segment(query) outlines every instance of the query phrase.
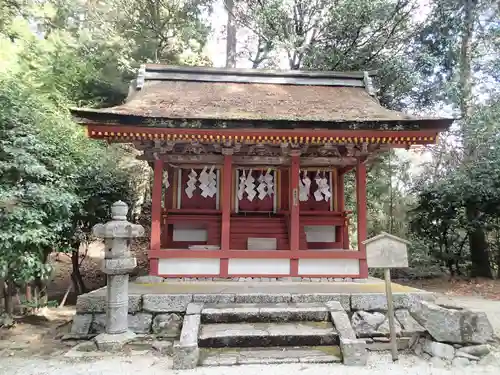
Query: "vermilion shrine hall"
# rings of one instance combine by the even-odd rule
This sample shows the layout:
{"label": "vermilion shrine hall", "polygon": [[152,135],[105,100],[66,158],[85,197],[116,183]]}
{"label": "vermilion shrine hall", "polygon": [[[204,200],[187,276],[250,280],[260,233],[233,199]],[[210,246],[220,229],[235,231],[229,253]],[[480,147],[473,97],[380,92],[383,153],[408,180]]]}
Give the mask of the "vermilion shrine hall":
{"label": "vermilion shrine hall", "polygon": [[[151,239],[149,254],[150,274],[168,277],[339,277],[366,278],[368,274],[364,244],[367,234],[366,166],[376,154],[391,149],[436,143],[439,133],[451,125],[452,119],[416,117],[384,108],[377,101],[371,82],[372,72],[334,72],[278,71],[178,67],[158,65],[146,65],[141,68],[124,104],[105,109],[76,109],[72,111],[78,122],[86,126],[89,137],[114,142],[133,143],[154,168]],[[345,210],[344,177],[349,170],[355,174],[357,223],[350,221],[351,212]],[[348,226],[357,224],[357,247],[351,247]]]}

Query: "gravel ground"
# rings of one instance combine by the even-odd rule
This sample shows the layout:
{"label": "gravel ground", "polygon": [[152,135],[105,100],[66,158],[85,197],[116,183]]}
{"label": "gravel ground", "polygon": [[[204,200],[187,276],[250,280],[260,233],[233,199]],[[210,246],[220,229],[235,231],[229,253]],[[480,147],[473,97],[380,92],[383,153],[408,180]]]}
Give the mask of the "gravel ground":
{"label": "gravel ground", "polygon": [[459,368],[434,368],[428,363],[414,356],[402,355],[397,363],[392,363],[389,354],[371,353],[369,364],[365,367],[349,367],[338,364],[329,365],[323,364],[254,365],[229,367],[208,367],[191,370],[175,371],[170,368],[171,364],[167,359],[151,356],[129,357],[110,357],[105,359],[93,360],[64,361],[53,359],[38,359],[0,358],[0,375],[7,375],[121,375],[160,375],[168,374],[191,375],[287,375],[300,373],[302,375],[333,374],[352,375],[419,375],[431,374],[438,375],[466,375],[472,372],[476,375],[496,375],[500,372],[498,367],[476,365]]}

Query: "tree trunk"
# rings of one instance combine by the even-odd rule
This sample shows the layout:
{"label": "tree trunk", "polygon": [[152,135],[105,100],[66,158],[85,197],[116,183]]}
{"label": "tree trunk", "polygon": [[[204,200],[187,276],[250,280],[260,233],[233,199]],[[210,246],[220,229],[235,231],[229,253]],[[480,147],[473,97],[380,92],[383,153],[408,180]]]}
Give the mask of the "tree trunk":
{"label": "tree trunk", "polygon": [[471,277],[480,277],[493,278],[492,270],[490,266],[489,247],[485,233],[483,228],[475,222],[479,215],[478,210],[472,205],[467,207],[466,211],[468,219],[469,227],[468,233],[471,257]]}
{"label": "tree trunk", "polygon": [[45,307],[47,306],[48,302],[48,297],[46,287],[46,282],[40,278],[36,277],[34,283],[37,290],[38,301],[37,299],[38,308]]}
{"label": "tree trunk", "polygon": [[78,295],[82,294],[80,283],[79,283],[77,278],[76,277],[73,272],[72,272],[70,276],[73,287],[74,292]]}
{"label": "tree trunk", "polygon": [[466,0],[464,8],[464,22],[462,32],[460,55],[460,95],[459,99],[460,103],[460,108],[462,119],[462,126],[464,130],[467,125],[471,115],[472,87],[472,71],[471,67],[472,63],[472,45],[475,22],[475,16],[477,5],[477,0]]}
{"label": "tree trunk", "polygon": [[453,261],[450,259],[449,258],[446,262],[446,265],[450,274],[450,276],[452,279],[455,275],[454,269],[453,266]]}
{"label": "tree trunk", "polygon": [[[463,163],[466,169],[470,168],[474,158],[474,146],[467,133],[467,128],[470,123],[472,108],[472,44],[478,4],[478,0],[466,0],[463,8],[464,16],[464,22],[462,30],[460,54],[460,109],[462,118],[461,122],[465,153]],[[475,202],[469,202],[466,206],[466,213],[468,221],[468,232],[472,266],[471,273],[472,278],[480,276],[491,278],[492,274],[489,261],[488,243],[484,229],[478,223],[481,214]]]}
{"label": "tree trunk", "polygon": [[500,279],[500,247],[498,247],[497,250],[497,257],[496,261],[497,265],[497,279]]}
{"label": "tree trunk", "polygon": [[4,302],[4,308],[5,312],[8,316],[12,316],[14,308],[13,307],[12,291],[13,283],[8,281],[2,281],[2,285]]}
{"label": "tree trunk", "polygon": [[234,15],[234,0],[226,0],[225,3],[228,16],[227,25],[227,32],[226,55],[226,68],[236,68],[236,55],[237,35],[236,37],[237,30]]}
{"label": "tree trunk", "polygon": [[71,277],[73,282],[75,285],[75,291],[82,294],[88,292],[88,291],[83,280],[83,278],[80,272],[79,251],[78,252],[79,247],[79,243],[76,248],[76,250],[74,247],[74,249],[71,256],[72,264],[72,273]]}

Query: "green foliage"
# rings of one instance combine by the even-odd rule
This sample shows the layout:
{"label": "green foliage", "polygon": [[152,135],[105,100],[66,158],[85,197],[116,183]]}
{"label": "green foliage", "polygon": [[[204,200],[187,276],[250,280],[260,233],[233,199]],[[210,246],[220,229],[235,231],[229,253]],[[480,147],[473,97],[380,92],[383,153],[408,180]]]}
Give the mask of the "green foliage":
{"label": "green foliage", "polygon": [[78,132],[71,128],[49,103],[38,97],[32,89],[13,77],[2,75],[0,79],[0,138],[1,142],[0,157],[0,201],[2,230],[0,236],[0,277],[24,283],[35,277],[47,277],[51,270],[45,263],[46,253],[53,249],[54,244],[59,242],[61,233],[69,227],[69,218],[74,207],[79,204],[79,198],[74,191],[74,182],[71,177],[74,171],[71,146],[77,136]]}
{"label": "green foliage", "polygon": [[417,76],[413,71],[408,56],[411,40],[418,25],[412,16],[419,2],[407,0],[343,0],[334,2],[323,0],[272,0],[266,1],[254,0],[236,1],[236,18],[239,24],[252,32],[244,52],[255,67],[266,65],[269,61],[278,62],[281,55],[286,55],[289,69],[336,70],[379,70],[380,97],[383,102],[397,105],[404,95],[408,95],[416,83]]}
{"label": "green foliage", "polygon": [[132,70],[142,62],[191,63],[208,63],[202,52],[210,30],[202,18],[210,9],[210,1],[139,1],[117,0],[110,2],[67,0],[50,0],[45,2],[13,1],[0,3],[3,17],[0,28],[0,279],[9,287],[47,279],[52,271],[46,259],[51,251],[78,251],[80,244],[89,241],[93,225],[109,220],[111,203],[120,199],[133,205],[137,201],[133,170],[124,164],[135,158],[126,147],[112,146],[87,139],[80,127],[73,123],[67,110],[69,106],[109,106],[118,104],[125,98]]}
{"label": "green foliage", "polygon": [[[465,134],[469,139],[469,143],[474,149],[474,157],[448,171],[438,180],[421,181],[418,187],[418,203],[412,213],[412,228],[415,234],[421,238],[426,240],[434,257],[444,265],[457,271],[464,267],[469,268],[468,261],[471,250],[468,243],[468,234],[472,229],[480,228],[486,231],[490,246],[490,253],[491,261],[497,262],[493,267],[498,269],[498,227],[500,206],[500,100],[493,99],[475,108]],[[468,217],[465,208],[473,204],[479,210],[480,214],[472,219]]]}

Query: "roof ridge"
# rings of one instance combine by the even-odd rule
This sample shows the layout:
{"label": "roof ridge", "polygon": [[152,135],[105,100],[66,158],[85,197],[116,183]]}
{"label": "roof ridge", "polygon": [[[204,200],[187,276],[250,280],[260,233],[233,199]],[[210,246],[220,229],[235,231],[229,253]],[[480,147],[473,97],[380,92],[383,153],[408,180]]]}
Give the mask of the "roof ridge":
{"label": "roof ridge", "polygon": [[371,82],[371,78],[377,73],[373,71],[347,72],[319,71],[302,71],[296,70],[281,71],[273,70],[224,68],[204,67],[189,67],[151,64],[143,64],[139,68],[135,86],[138,90],[142,89],[146,81],[181,81],[204,82],[242,83],[255,84],[292,85],[363,87],[373,96],[374,92]]}

